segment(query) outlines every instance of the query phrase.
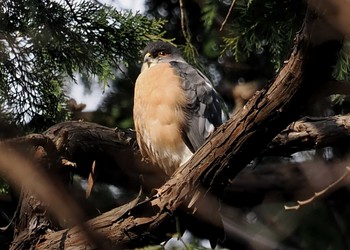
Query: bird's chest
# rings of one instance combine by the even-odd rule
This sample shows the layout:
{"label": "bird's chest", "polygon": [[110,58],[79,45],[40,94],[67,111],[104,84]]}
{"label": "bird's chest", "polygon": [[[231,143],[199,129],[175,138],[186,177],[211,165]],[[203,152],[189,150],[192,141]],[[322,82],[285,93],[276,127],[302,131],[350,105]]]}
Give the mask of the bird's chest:
{"label": "bird's chest", "polygon": [[182,80],[174,71],[169,64],[164,63],[152,67],[141,73],[136,82],[135,88],[134,111],[134,122],[141,150],[155,163],[170,161],[169,163],[163,163],[166,165],[181,161],[182,156],[187,148],[182,139],[182,131],[186,122],[186,118],[182,108],[186,105],[186,98],[183,90],[181,86]]}

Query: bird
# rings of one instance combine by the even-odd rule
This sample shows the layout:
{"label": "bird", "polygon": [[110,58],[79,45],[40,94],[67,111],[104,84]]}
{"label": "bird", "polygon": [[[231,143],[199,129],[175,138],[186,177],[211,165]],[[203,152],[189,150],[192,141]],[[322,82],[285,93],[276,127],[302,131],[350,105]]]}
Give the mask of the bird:
{"label": "bird", "polygon": [[185,61],[179,49],[170,43],[162,41],[156,41],[148,44],[143,50],[141,71],[135,82],[133,116],[136,137],[142,157],[149,160],[163,170],[167,176],[171,176],[175,170],[187,162],[191,157],[205,142],[215,129],[228,119],[228,113],[223,100],[214,88],[210,80],[199,70]]}

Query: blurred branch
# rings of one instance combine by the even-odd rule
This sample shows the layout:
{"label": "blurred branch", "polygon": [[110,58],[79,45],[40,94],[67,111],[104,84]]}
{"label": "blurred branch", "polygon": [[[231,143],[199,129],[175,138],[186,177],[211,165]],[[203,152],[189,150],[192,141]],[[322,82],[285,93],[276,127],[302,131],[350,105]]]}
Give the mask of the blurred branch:
{"label": "blurred branch", "polygon": [[[42,232],[58,228],[58,224],[64,222],[67,226],[78,225],[83,235],[101,249],[105,249],[100,240],[93,232],[83,224],[84,218],[81,209],[64,187],[62,180],[68,180],[67,176],[68,172],[62,171],[61,167],[57,158],[58,155],[54,145],[46,136],[36,134],[1,142],[0,147],[0,172],[12,185],[21,191],[20,200],[20,209],[15,221],[14,237],[10,249],[28,249],[37,242]],[[52,215],[56,220],[52,219]]]}

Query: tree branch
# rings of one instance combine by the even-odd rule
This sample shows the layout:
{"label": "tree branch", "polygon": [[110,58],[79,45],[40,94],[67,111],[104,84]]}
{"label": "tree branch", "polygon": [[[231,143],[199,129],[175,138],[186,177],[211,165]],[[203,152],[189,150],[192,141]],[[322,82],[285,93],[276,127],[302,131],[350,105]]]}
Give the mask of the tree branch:
{"label": "tree branch", "polygon": [[274,138],[266,150],[262,155],[277,155],[286,156],[298,151],[322,148],[331,146],[340,145],[348,142],[350,135],[350,116],[346,115],[344,116],[322,117],[317,118],[313,117],[305,117],[291,124]]}

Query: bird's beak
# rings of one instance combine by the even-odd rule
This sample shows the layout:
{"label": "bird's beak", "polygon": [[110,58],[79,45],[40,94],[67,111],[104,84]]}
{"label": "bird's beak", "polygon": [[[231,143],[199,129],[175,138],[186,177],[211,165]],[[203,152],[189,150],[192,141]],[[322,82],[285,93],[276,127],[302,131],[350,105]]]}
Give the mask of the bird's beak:
{"label": "bird's beak", "polygon": [[149,68],[155,65],[158,61],[157,59],[152,57],[151,54],[152,53],[147,53],[144,58],[141,70],[141,72],[148,68]]}

